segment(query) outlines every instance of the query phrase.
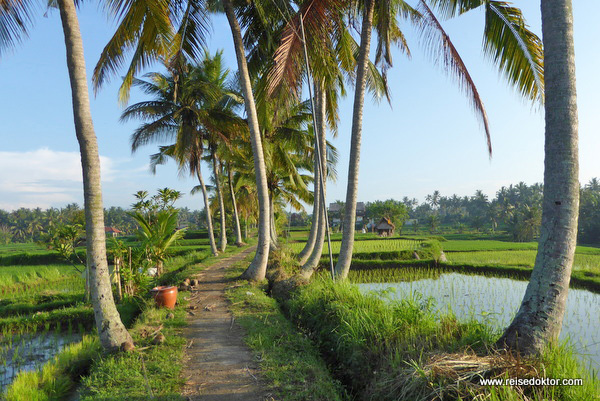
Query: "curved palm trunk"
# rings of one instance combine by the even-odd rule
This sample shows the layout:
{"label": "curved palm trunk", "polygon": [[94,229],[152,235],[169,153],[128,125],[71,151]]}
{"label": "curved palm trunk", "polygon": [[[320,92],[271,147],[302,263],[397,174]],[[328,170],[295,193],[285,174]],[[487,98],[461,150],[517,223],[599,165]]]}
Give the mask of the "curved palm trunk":
{"label": "curved palm trunk", "polygon": [[245,101],[246,115],[247,113],[253,155],[259,208],[258,231],[258,242],[255,256],[251,264],[241,277],[251,280],[261,280],[265,279],[270,244],[269,225],[270,221],[269,199],[264,158],[261,135],[258,122],[255,103],[250,80],[240,26],[236,18],[232,4],[230,0],[223,0],[223,5],[232,33],[238,66],[239,76]]}
{"label": "curved palm trunk", "polygon": [[545,75],[545,162],[542,222],[537,257],[523,301],[513,321],[498,342],[499,346],[507,346],[526,354],[537,354],[551,341],[557,339],[560,333],[564,314],[576,243],[579,202],[578,157],[578,122],[576,101],[575,68],[572,9],[571,0],[541,0]]}
{"label": "curved palm trunk", "polygon": [[348,177],[347,190],[343,223],[343,233],[339,257],[335,269],[335,274],[337,278],[342,279],[346,278],[350,269],[354,239],[356,207],[357,197],[360,153],[364,99],[366,84],[366,72],[368,64],[374,9],[374,0],[367,0],[366,9],[363,16],[360,49],[357,64],[356,86],[354,102]]}
{"label": "curved palm trunk", "polygon": [[275,219],[273,203],[272,197],[270,196],[269,202],[269,206],[271,215],[270,220],[270,249],[273,250],[278,249],[279,247],[277,232],[277,230],[275,224]]}
{"label": "curved palm trunk", "polygon": [[91,116],[82,41],[75,6],[73,0],[59,0],[58,3],[65,39],[67,62],[71,86],[76,136],[80,147],[83,176],[84,197],[86,228],[87,265],[90,272],[91,296],[97,329],[102,347],[108,351],[115,351],[125,342],[132,342],[131,337],[122,323],[114,302],[107,264],[104,225],[104,216],[101,187],[101,177],[99,153]]}
{"label": "curved palm trunk", "polygon": [[223,253],[226,249],[227,244],[226,225],[226,214],[220,177],[220,166],[218,162],[216,157],[215,152],[211,152],[213,167],[214,174],[218,200],[220,212],[220,223],[221,227],[220,234],[219,250]]}
{"label": "curved palm trunk", "polygon": [[227,169],[228,173],[228,178],[229,188],[231,195],[233,209],[234,219],[234,227],[236,239],[236,246],[242,246],[243,244],[242,236],[241,232],[239,216],[235,195],[233,184],[232,174],[230,164]]}
{"label": "curved palm trunk", "polygon": [[[301,275],[306,278],[310,278],[318,266],[322,254],[326,232],[325,211],[326,206],[321,199],[324,198],[319,191],[318,204],[319,202],[318,213],[317,232],[313,249],[305,263],[301,265]],[[315,97],[316,119],[319,133],[318,138],[322,152],[321,157],[321,165],[323,168],[322,177],[323,175],[323,196],[326,195],[327,164],[325,110],[325,92],[320,90],[315,84]]]}
{"label": "curved palm trunk", "polygon": [[[314,171],[314,188],[313,193],[314,197],[313,206],[313,210],[311,226],[305,247],[302,250],[297,256],[301,266],[305,264],[312,252],[315,246],[319,224],[319,217],[321,213],[320,204],[320,187],[319,183],[320,179],[320,174],[318,166],[318,158],[315,150]],[[317,93],[317,89],[315,84],[315,93]],[[315,99],[315,103],[318,103],[318,99]],[[315,141],[315,147],[317,146]]]}
{"label": "curved palm trunk", "polygon": [[198,168],[197,173],[197,177],[199,181],[201,188],[205,207],[206,213],[206,220],[209,239],[212,255],[217,257],[218,253],[215,241],[212,220],[212,215],[210,209],[210,205],[206,188],[201,172],[201,168]]}

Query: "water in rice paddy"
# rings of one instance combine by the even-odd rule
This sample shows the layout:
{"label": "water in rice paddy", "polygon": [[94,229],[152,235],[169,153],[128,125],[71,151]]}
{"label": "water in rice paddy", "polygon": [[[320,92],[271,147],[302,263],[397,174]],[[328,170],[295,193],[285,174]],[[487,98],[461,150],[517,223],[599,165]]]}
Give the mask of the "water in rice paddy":
{"label": "water in rice paddy", "polygon": [[69,344],[81,341],[83,335],[76,333],[59,333],[51,331],[41,333],[17,335],[9,335],[0,337],[0,394],[7,385],[9,385],[17,374],[21,371],[31,371],[39,368],[57,354],[64,347]]}
{"label": "water in rice paddy", "polygon": [[[380,283],[358,284],[362,292],[374,291],[390,299],[400,299],[420,294],[425,298],[433,298],[435,302],[435,310],[441,312],[451,311],[461,320],[472,318],[501,330],[510,324],[522,300],[528,282],[508,279],[450,273],[444,273],[437,278],[395,283]],[[569,340],[584,363],[596,372],[600,371],[600,295],[585,290],[569,289],[566,313],[560,338]]]}

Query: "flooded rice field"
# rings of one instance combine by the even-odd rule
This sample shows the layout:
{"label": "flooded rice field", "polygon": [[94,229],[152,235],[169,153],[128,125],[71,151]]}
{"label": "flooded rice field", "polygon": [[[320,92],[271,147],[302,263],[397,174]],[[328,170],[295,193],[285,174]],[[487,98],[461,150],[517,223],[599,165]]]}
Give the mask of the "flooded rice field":
{"label": "flooded rice field", "polygon": [[0,394],[8,384],[9,385],[17,374],[21,371],[31,371],[39,368],[57,354],[64,347],[69,344],[81,341],[83,334],[65,333],[59,333],[52,331],[45,331],[47,332],[33,334],[11,335],[0,337]]}
{"label": "flooded rice field", "polygon": [[[399,299],[418,296],[435,299],[435,310],[443,313],[450,311],[456,315],[459,320],[466,320],[472,318],[500,330],[508,326],[520,305],[527,285],[526,281],[453,273],[443,273],[437,278],[429,278],[406,282],[358,284],[362,292],[375,292],[389,299]],[[584,290],[570,289],[562,332],[560,338],[570,342],[585,365],[596,371],[600,371],[600,295]]]}

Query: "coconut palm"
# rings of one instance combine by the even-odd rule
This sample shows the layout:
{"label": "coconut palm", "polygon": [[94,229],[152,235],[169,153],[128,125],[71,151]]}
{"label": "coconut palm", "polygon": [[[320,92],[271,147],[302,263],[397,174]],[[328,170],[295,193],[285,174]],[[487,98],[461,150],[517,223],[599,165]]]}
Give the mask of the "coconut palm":
{"label": "coconut palm", "polygon": [[[358,164],[360,157],[360,148],[364,94],[363,84],[358,79],[366,67],[365,62],[369,52],[371,30],[373,26],[373,14],[377,11],[378,48],[389,48],[390,41],[389,30],[395,27],[394,21],[380,22],[385,15],[394,15],[386,7],[405,7],[399,3],[371,0],[366,2],[363,12],[363,22],[361,36],[361,57],[357,68],[357,86],[355,97],[346,203],[347,207],[344,223],[346,229],[343,234],[341,247],[335,274],[342,279],[346,277],[350,267],[354,238],[354,229],[358,182]],[[541,52],[537,37],[527,30],[520,13],[517,9],[511,8],[511,13],[497,18],[487,18],[484,42],[484,49],[491,55],[512,84],[517,86],[525,94],[534,98],[539,94],[541,61],[539,59]],[[491,143],[486,113],[476,88],[465,66],[449,38],[442,28],[440,23],[425,2],[421,0],[419,4],[420,16],[417,20],[429,46],[437,46],[437,52],[444,59],[446,67],[459,78],[473,104],[475,110],[483,122],[488,144],[488,150],[491,156]],[[448,13],[448,9],[457,12],[451,5],[455,0],[436,0],[432,2]],[[504,2],[482,1],[479,5],[495,3],[493,10],[503,9]],[[384,58],[386,62],[391,66],[391,59]],[[464,12],[470,9],[465,7],[459,11]],[[524,41],[527,46],[521,46]]]}
{"label": "coconut palm", "polygon": [[[115,34],[106,46],[94,71],[94,81],[97,88],[119,69],[125,61],[124,52],[136,47],[121,89],[121,100],[126,100],[135,75],[147,64],[162,59],[180,61],[184,59],[195,59],[200,56],[207,31],[208,17],[207,3],[191,1],[187,2],[166,2],[154,7],[147,7],[147,2],[116,0],[110,3],[110,10],[121,20]],[[223,0],[220,4],[226,14],[232,33],[240,80],[248,122],[252,147],[259,207],[259,231],[257,249],[254,259],[242,277],[252,280],[261,280],[265,277],[269,246],[269,238],[268,234],[269,218],[268,192],[262,145],[255,104],[241,28],[231,0]]]}
{"label": "coconut palm", "polygon": [[[131,341],[131,337],[122,323],[114,302],[108,271],[106,252],[100,171],[100,162],[96,136],[94,130],[90,110],[82,40],[74,0],[58,0],[56,4],[59,10],[64,34],[67,57],[67,64],[71,86],[75,127],[75,131],[80,147],[83,175],[87,254],[87,264],[91,274],[91,294],[96,324],[103,349],[111,351],[117,349],[122,343]],[[33,2],[25,2],[8,0],[1,3],[0,10],[0,50],[13,46],[29,30],[33,15]]]}
{"label": "coconut palm", "polygon": [[577,114],[572,5],[570,0],[541,0],[541,6],[546,80],[545,93],[545,165],[541,231],[534,268],[521,305],[515,317],[498,342],[502,346],[506,346],[526,354],[537,354],[544,350],[548,343],[557,339],[562,327],[576,243],[579,202],[578,159],[578,119]]}

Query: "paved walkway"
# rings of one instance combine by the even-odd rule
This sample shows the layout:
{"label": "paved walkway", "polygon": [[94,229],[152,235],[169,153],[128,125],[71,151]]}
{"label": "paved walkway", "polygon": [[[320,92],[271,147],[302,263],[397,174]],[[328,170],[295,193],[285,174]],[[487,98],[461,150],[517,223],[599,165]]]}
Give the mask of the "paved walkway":
{"label": "paved walkway", "polygon": [[243,331],[234,320],[229,308],[224,292],[229,283],[224,277],[226,268],[242,260],[249,254],[253,252],[255,248],[249,248],[235,255],[219,261],[196,276],[199,281],[198,291],[193,291],[190,297],[190,306],[198,308],[189,311],[189,325],[183,332],[188,342],[186,352],[184,375],[187,381],[182,393],[188,400],[217,401],[262,401],[270,399],[261,385],[257,367],[250,350],[243,342]]}

